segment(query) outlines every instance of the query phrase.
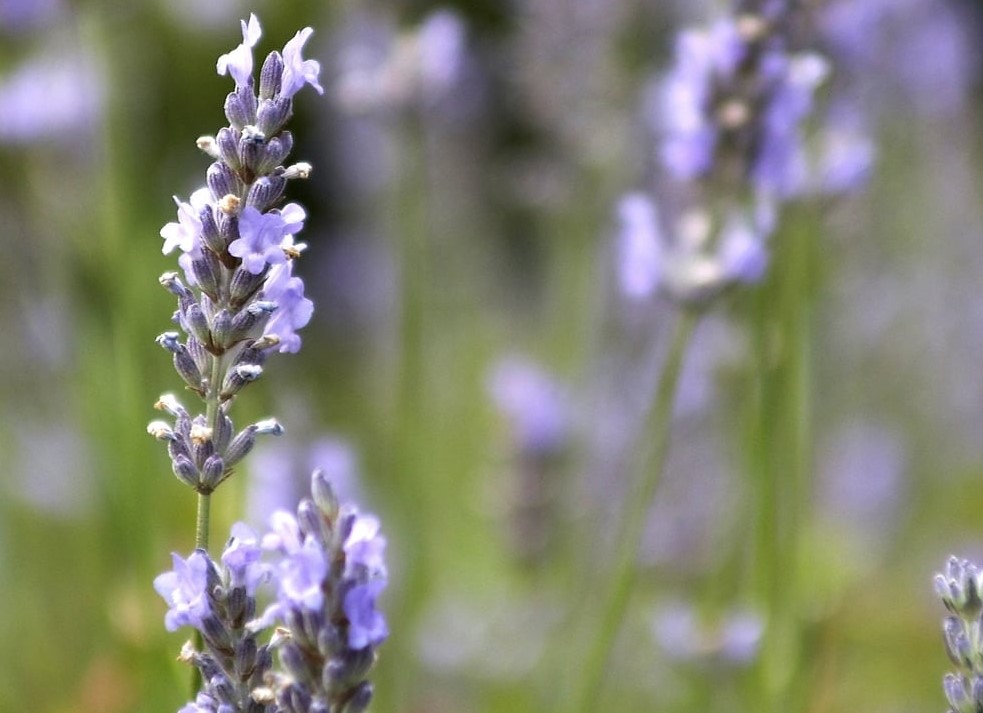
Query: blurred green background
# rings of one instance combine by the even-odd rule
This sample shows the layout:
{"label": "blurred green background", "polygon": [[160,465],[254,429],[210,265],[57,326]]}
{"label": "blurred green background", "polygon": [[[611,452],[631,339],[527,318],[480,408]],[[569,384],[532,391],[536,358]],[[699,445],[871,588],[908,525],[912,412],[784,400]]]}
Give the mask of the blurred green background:
{"label": "blurred green background", "polygon": [[[655,72],[665,67],[676,27],[707,16],[702,4],[588,0],[388,2],[92,2],[0,2],[0,641],[0,710],[97,713],[177,710],[186,700],[188,671],[174,659],[185,637],[163,631],[164,604],[152,590],[152,578],[193,546],[194,495],[173,478],[164,449],[144,432],[156,398],[180,383],[153,337],[170,328],[173,300],[156,282],[175,260],[161,254],[158,230],[174,216],[173,194],[185,198],[202,183],[208,161],[193,141],[220,128],[228,79],[215,75],[215,59],[239,43],[238,20],[255,9],[264,25],[261,53],[280,47],[303,25],[316,28],[307,54],[322,61],[323,98],[305,90],[296,100],[294,159],[313,163],[313,177],[289,192],[309,213],[300,272],[317,307],[300,353],[271,359],[263,379],[242,394],[232,414],[239,425],[274,414],[288,429],[284,440],[257,454],[214,498],[213,545],[263,497],[251,493],[275,471],[284,492],[299,493],[325,437],[346,443],[357,464],[346,488],[385,522],[393,580],[385,604],[392,631],[376,670],[377,711],[549,711],[568,664],[553,628],[585,588],[616,517],[626,455],[673,313],[662,303],[628,304],[618,296],[613,269],[614,206],[621,193],[639,186],[653,158],[638,110]],[[788,659],[795,710],[911,711],[942,708],[941,675],[947,669],[930,579],[949,553],[983,557],[983,335],[980,107],[975,3],[905,1],[891,23],[890,54],[857,93],[879,153],[869,186],[860,194],[788,211],[767,284],[727,300],[702,322],[685,368],[672,454],[640,560],[643,573],[603,696],[610,710],[755,710],[761,675],[755,663],[756,627],[768,619],[753,585],[755,486],[744,473],[761,358],[754,337],[788,298],[782,268],[808,255],[802,326],[808,336],[809,480],[794,572],[801,653]],[[398,72],[364,96],[354,67],[402,46],[398,68],[412,63],[414,28],[437,7],[453,7],[466,30],[459,73],[450,91],[431,95]],[[523,449],[521,428],[495,405],[494,370],[509,355],[535,363],[554,383],[563,441],[543,459]],[[729,655],[725,629],[737,612],[749,617],[749,654]],[[905,40],[951,13],[963,39]]]}

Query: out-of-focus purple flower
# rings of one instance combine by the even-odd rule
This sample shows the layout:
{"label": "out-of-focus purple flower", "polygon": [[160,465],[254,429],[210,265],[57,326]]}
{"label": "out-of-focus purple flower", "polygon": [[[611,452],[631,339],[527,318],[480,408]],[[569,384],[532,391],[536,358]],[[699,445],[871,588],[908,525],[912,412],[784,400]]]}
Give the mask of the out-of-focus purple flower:
{"label": "out-of-focus purple flower", "polygon": [[254,596],[257,586],[267,574],[268,568],[259,562],[262,552],[257,536],[254,531],[242,522],[237,522],[232,526],[230,538],[221,557],[222,562],[229,572],[231,587],[245,587],[247,595]]}
{"label": "out-of-focus purple flower", "polygon": [[230,254],[241,259],[243,269],[254,275],[260,274],[267,265],[281,265],[287,260],[283,249],[285,238],[302,230],[306,214],[302,207],[292,202],[284,207],[283,211],[274,210],[264,214],[252,206],[246,206],[239,215],[239,238],[230,243],[228,249]]}
{"label": "out-of-focus purple flower", "polygon": [[59,0],[0,0],[0,32],[8,35],[41,28],[56,18],[63,9],[63,3]]}
{"label": "out-of-focus purple flower", "polygon": [[84,53],[79,53],[75,56],[52,54],[31,59],[22,64],[6,77],[0,78],[0,143],[19,144],[48,140],[76,143],[87,130],[93,129],[102,109],[105,91],[103,78],[92,58]]}
{"label": "out-of-focus purple flower", "polygon": [[768,74],[774,75],[774,85],[769,93],[767,105],[762,117],[758,144],[752,170],[752,177],[758,188],[769,194],[785,197],[793,195],[804,189],[808,177],[801,128],[803,122],[811,110],[815,91],[829,73],[828,63],[817,55],[811,54],[790,57],[776,51],[768,53]]}
{"label": "out-of-focus purple flower", "polygon": [[662,237],[658,222],[658,216],[655,203],[642,193],[630,193],[620,201],[617,209],[619,224],[617,247],[617,265],[622,290],[628,298],[641,299],[651,296],[660,286],[664,264]]}
{"label": "out-of-focus purple flower", "polygon": [[456,13],[449,10],[438,10],[426,17],[419,27],[418,34],[421,90],[429,97],[438,97],[452,88],[461,76],[466,56],[466,29],[463,19]]}
{"label": "out-of-focus purple flower", "polygon": [[351,648],[357,650],[370,646],[379,646],[388,636],[388,628],[384,617],[376,605],[376,600],[387,583],[382,579],[372,579],[364,583],[356,585],[345,594],[343,609],[349,621],[348,643]]}
{"label": "out-of-focus purple flower", "polygon": [[554,379],[537,366],[519,357],[513,356],[502,360],[494,367],[488,382],[488,390],[496,406],[509,420],[519,448],[529,453],[550,454],[562,448],[568,436],[569,418],[563,392]]}
{"label": "out-of-focus purple flower", "polygon": [[292,260],[271,268],[263,287],[264,299],[277,303],[277,308],[265,329],[264,334],[276,336],[280,341],[279,352],[284,353],[295,353],[300,349],[301,339],[295,332],[310,321],[313,311],[313,302],[304,297],[304,284],[300,278],[292,276]]}
{"label": "out-of-focus purple flower", "polygon": [[323,89],[319,83],[320,64],[315,60],[302,58],[303,47],[313,32],[313,28],[307,27],[296,33],[294,37],[285,44],[283,52],[284,67],[280,97],[291,98],[306,84],[310,84],[319,94],[323,94]]}
{"label": "out-of-focus purple flower", "polygon": [[262,538],[262,548],[272,550],[279,550],[288,555],[298,552],[302,548],[303,540],[298,523],[293,515],[285,511],[280,510],[273,513],[270,518],[271,531]]}
{"label": "out-of-focus purple flower", "polygon": [[208,574],[209,562],[206,554],[201,550],[197,550],[185,560],[176,554],[172,554],[173,570],[160,575],[154,579],[154,588],[164,599],[170,608],[165,617],[165,626],[168,631],[174,631],[183,626],[201,627],[203,619],[211,613],[207,595]]}
{"label": "out-of-focus purple flower", "polygon": [[175,195],[174,200],[178,208],[178,222],[171,222],[165,225],[160,231],[160,235],[164,238],[163,253],[168,255],[176,247],[193,258],[200,257],[202,224],[200,217],[201,211],[210,205],[210,192],[207,187],[196,190],[191,196],[188,203],[182,201]]}
{"label": "out-of-focus purple flower", "polygon": [[705,174],[712,166],[718,131],[713,111],[715,81],[719,77],[731,77],[745,51],[745,47],[732,20],[722,18],[707,30],[692,29],[681,32],[676,45],[676,63],[665,79],[656,121],[663,127],[665,137],[661,147],[661,157],[666,167],[674,177],[685,181]]}
{"label": "out-of-focus purple flower", "polygon": [[656,640],[668,656],[679,661],[690,662],[702,659],[715,659],[734,666],[743,666],[753,662],[759,652],[764,626],[761,617],[749,611],[741,610],[726,613],[713,625],[700,620],[695,609],[691,605],[679,603],[668,606],[658,612],[654,620],[653,629]]}
{"label": "out-of-focus purple flower", "polygon": [[762,235],[761,231],[755,229],[746,216],[739,214],[734,214],[728,218],[723,227],[719,238],[718,257],[727,281],[750,284],[757,283],[764,277],[769,259],[766,243],[767,235]]}
{"label": "out-of-focus purple flower", "polygon": [[324,600],[323,583],[328,573],[328,563],[323,550],[316,541],[308,537],[299,548],[286,555],[278,566],[277,573],[281,606],[298,606],[311,611],[320,610]]}
{"label": "out-of-focus purple flower", "polygon": [[253,61],[252,51],[263,33],[256,14],[251,14],[248,21],[242,20],[241,25],[243,39],[242,43],[229,53],[221,55],[217,61],[217,71],[219,75],[229,74],[234,80],[237,88],[247,87],[252,83]]}
{"label": "out-of-focus purple flower", "polygon": [[386,569],[384,560],[386,540],[380,533],[380,523],[376,517],[369,515],[357,515],[349,535],[345,542],[344,547],[346,558],[346,575],[354,577],[359,575],[359,571],[363,570],[373,577],[386,577]]}

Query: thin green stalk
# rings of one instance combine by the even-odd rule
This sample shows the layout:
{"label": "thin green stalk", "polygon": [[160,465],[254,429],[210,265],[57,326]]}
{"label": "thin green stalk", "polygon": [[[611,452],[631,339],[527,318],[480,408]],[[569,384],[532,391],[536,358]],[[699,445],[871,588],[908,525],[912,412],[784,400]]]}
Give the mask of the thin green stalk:
{"label": "thin green stalk", "polygon": [[596,617],[592,615],[585,620],[600,622],[588,646],[582,673],[576,678],[568,710],[578,713],[587,713],[595,709],[610,654],[623,620],[635,579],[637,555],[648,513],[664,468],[669,446],[673,409],[683,360],[699,317],[697,312],[683,311],[676,322],[674,335],[663,367],[653,405],[644,432],[651,437],[650,448],[641,448],[638,472],[628,491],[622,512],[621,526],[616,541],[612,568],[603,578],[607,585],[601,595]]}
{"label": "thin green stalk", "polygon": [[[223,367],[223,358],[215,355],[212,360],[206,399],[206,423],[214,431],[219,413],[219,394],[221,386]],[[195,535],[195,548],[207,551],[209,543],[210,511],[211,493],[198,491],[197,504]],[[197,667],[192,667],[191,680],[191,699],[195,698],[201,686],[201,674]],[[203,640],[200,632],[196,630],[193,637],[195,649],[201,650],[203,646]]]}

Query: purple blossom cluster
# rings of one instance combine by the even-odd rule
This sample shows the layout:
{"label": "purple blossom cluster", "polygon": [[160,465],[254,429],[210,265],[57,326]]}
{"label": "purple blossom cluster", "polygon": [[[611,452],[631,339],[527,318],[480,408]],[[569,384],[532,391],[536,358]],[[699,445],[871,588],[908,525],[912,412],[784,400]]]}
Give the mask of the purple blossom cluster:
{"label": "purple blossom cluster", "polygon": [[168,330],[156,341],[173,356],[174,367],[190,389],[206,402],[206,414],[192,417],[172,395],[163,395],[156,405],[175,419],[173,426],[157,420],[148,430],[167,444],[176,477],[201,493],[211,493],[231,472],[230,468],[251,450],[257,434],[278,434],[283,430],[274,420],[260,421],[235,434],[228,412],[235,395],[247,384],[261,377],[267,356],[274,351],[296,353],[302,344],[298,332],[312,317],[313,303],[305,297],[303,280],[293,274],[293,264],[306,246],[294,240],[308,216],[298,203],[281,204],[288,180],[308,177],[311,167],[305,163],[283,165],[293,146],[292,134],[284,128],[292,113],[294,95],[307,84],[321,94],[319,62],[302,57],[303,48],[313,31],[306,27],[285,44],[282,52],[271,52],[263,62],[257,91],[253,77],[253,50],[263,32],[255,15],[242,23],[242,43],[217,61],[217,73],[231,76],[236,86],[224,101],[229,126],[198,140],[199,147],[215,160],[206,171],[206,185],[192,193],[187,202],[175,197],[178,218],[160,230],[165,255],[177,249],[185,281],[175,272],[164,273],[160,283],[178,299],[175,321],[183,333]]}
{"label": "purple blossom cluster", "polygon": [[[164,625],[170,631],[189,626],[202,634],[203,652],[186,647],[181,657],[201,670],[204,686],[194,703],[189,703],[180,713],[214,713],[232,710],[253,713],[304,713],[339,710],[358,712],[368,706],[373,688],[365,679],[375,660],[375,650],[388,636],[387,624],[376,603],[388,580],[384,557],[386,543],[376,517],[359,513],[352,505],[341,505],[324,475],[317,470],[312,477],[312,499],[302,500],[295,515],[280,510],[271,517],[269,532],[260,540],[245,524],[236,523],[218,564],[203,550],[196,550],[186,559],[173,554],[173,569],[155,578],[155,588],[169,606]],[[278,597],[260,618],[256,618],[256,593],[261,582],[274,581]],[[282,624],[269,644],[259,645],[256,636],[275,623]],[[274,553],[273,563],[262,562],[263,551]],[[276,669],[271,655],[276,650],[283,670]]]}
{"label": "purple blossom cluster", "polygon": [[983,610],[983,572],[972,562],[951,556],[944,572],[936,575],[934,582],[936,592],[949,613],[944,621],[943,628],[945,646],[950,659],[957,668],[956,673],[947,673],[943,680],[943,687],[950,707],[947,713],[971,713],[983,708],[983,648],[980,643],[981,614]]}
{"label": "purple blossom cluster", "polygon": [[246,713],[273,713],[275,699],[267,684],[273,663],[271,644],[258,644],[256,632],[248,626],[256,614],[256,591],[259,584],[271,575],[271,567],[260,562],[261,550],[257,535],[241,523],[236,523],[219,562],[214,562],[205,550],[197,549],[186,559],[174,553],[172,570],[158,576],[154,582],[155,588],[169,606],[164,625],[170,632],[187,626],[200,632],[204,650],[200,652],[189,644],[183,649],[181,659],[195,666],[201,672],[203,685],[194,702],[183,707],[179,713],[223,713],[228,710]]}
{"label": "purple blossom cluster", "polygon": [[375,649],[388,637],[388,626],[376,603],[388,580],[384,557],[386,542],[380,533],[380,523],[374,516],[361,514],[351,505],[340,505],[331,486],[319,470],[312,477],[312,498],[302,500],[295,515],[281,510],[271,517],[272,531],[263,538],[263,547],[280,555],[275,568],[277,599],[264,616],[264,622],[280,621],[286,629],[278,654],[285,673],[277,681],[277,700],[283,713],[304,713],[315,710],[364,711],[372,698],[372,687],[365,679],[376,659]]}
{"label": "purple blossom cluster", "polygon": [[623,290],[631,298],[642,298],[660,290],[680,302],[702,302],[735,283],[756,283],[767,272],[769,238],[775,229],[782,202],[824,190],[850,190],[864,177],[872,155],[871,146],[845,130],[828,133],[818,153],[806,140],[804,125],[814,110],[815,92],[831,72],[827,60],[816,53],[790,50],[791,4],[771,2],[751,4],[702,28],[684,29],[677,38],[674,64],[660,84],[650,108],[652,123],[659,136],[658,155],[670,187],[688,197],[688,205],[664,221],[651,198],[641,193],[630,194],[619,204],[618,262]]}

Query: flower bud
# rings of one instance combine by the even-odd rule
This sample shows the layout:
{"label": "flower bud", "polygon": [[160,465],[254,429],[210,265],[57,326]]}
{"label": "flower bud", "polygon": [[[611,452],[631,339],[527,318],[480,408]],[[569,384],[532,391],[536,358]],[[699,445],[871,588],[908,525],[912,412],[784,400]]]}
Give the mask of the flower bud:
{"label": "flower bud", "polygon": [[312,493],[315,503],[327,519],[332,522],[337,518],[340,508],[339,502],[333,488],[321,469],[318,469],[313,472],[311,479],[312,487]]}
{"label": "flower bud", "polygon": [[280,93],[282,75],[284,68],[284,63],[282,57],[279,52],[273,51],[267,55],[260,73],[260,79],[259,96],[260,100],[271,99]]}
{"label": "flower bud", "polygon": [[172,461],[172,470],[175,476],[183,483],[195,489],[199,488],[199,473],[193,462],[188,457],[180,456]]}
{"label": "flower bud", "polygon": [[237,268],[232,275],[230,286],[230,297],[234,305],[242,305],[250,299],[262,285],[266,277],[265,270],[256,276],[241,268]]}
{"label": "flower bud", "polygon": [[285,97],[277,97],[273,99],[265,99],[260,102],[257,114],[257,126],[268,136],[274,136],[292,116],[292,100]]}
{"label": "flower bud", "polygon": [[203,492],[211,492],[222,482],[225,469],[224,462],[221,456],[217,454],[212,454],[206,458],[202,466],[200,484]]}
{"label": "flower bud", "polygon": [[239,161],[238,154],[239,133],[235,128],[225,127],[220,129],[216,137],[216,144],[220,158],[236,172],[241,168]]}
{"label": "flower bud", "polygon": [[286,187],[286,180],[280,177],[274,176],[270,177],[262,176],[255,181],[250,188],[246,200],[246,204],[254,207],[261,212],[264,212],[279,200],[282,196]]}
{"label": "flower bud", "polygon": [[214,200],[218,201],[226,195],[242,196],[243,188],[242,182],[232,168],[222,161],[216,161],[209,166],[206,175],[207,184],[212,193]]}
{"label": "flower bud", "polygon": [[241,364],[230,369],[225,378],[220,396],[221,400],[227,400],[239,392],[245,385],[258,379],[262,374],[263,368],[257,365]]}

